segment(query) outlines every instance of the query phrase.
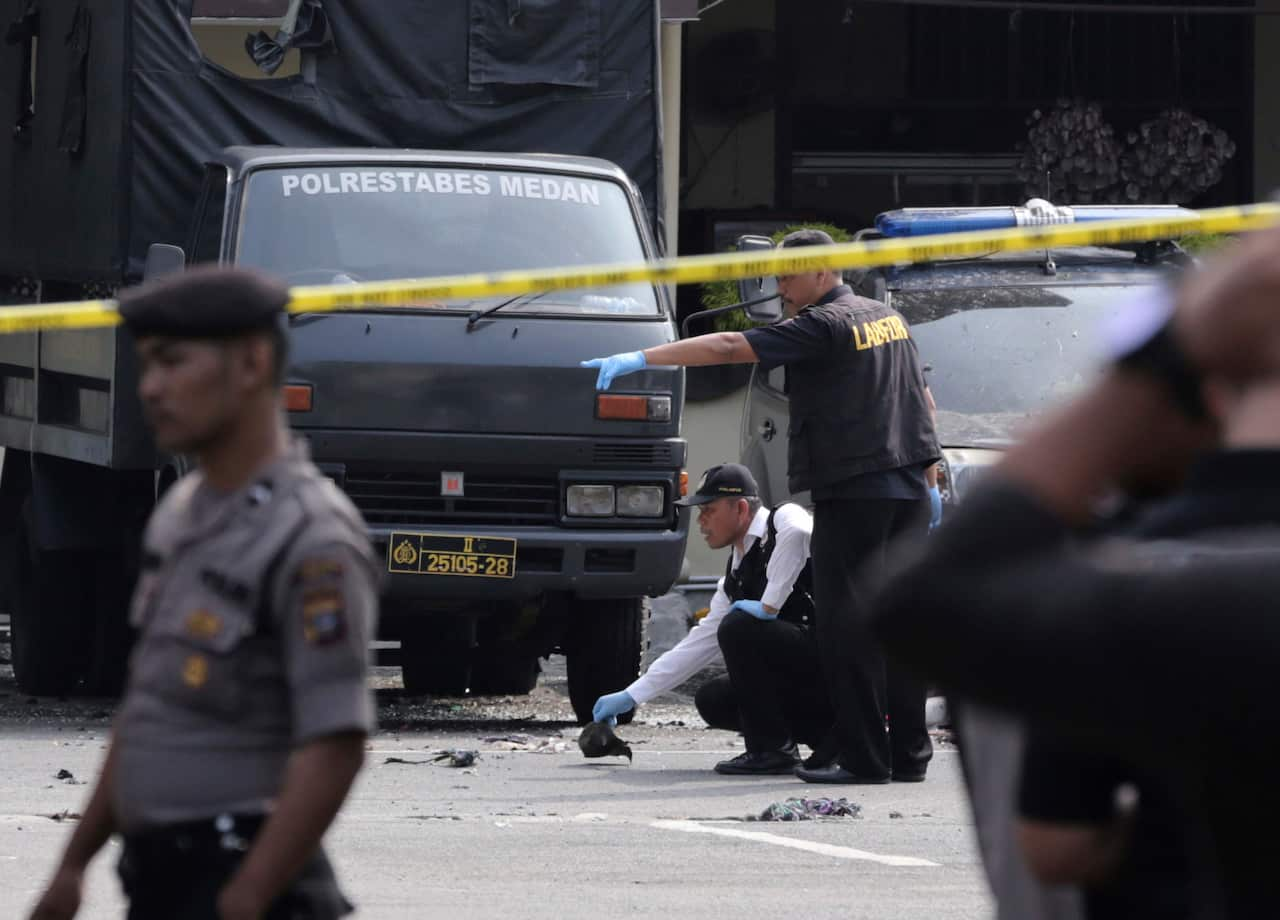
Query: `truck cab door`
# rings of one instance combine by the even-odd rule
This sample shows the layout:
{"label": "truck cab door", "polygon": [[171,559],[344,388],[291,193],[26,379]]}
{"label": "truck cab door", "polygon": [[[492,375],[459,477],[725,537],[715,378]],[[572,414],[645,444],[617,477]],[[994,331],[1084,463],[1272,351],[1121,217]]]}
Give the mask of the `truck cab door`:
{"label": "truck cab door", "polygon": [[[771,506],[793,499],[787,484],[787,434],[789,423],[789,399],[785,392],[785,367],[777,367],[766,373],[757,366],[753,371],[744,405],[740,436],[740,461],[752,471],[762,492],[762,501]],[[804,504],[809,503],[807,492],[793,498]]]}

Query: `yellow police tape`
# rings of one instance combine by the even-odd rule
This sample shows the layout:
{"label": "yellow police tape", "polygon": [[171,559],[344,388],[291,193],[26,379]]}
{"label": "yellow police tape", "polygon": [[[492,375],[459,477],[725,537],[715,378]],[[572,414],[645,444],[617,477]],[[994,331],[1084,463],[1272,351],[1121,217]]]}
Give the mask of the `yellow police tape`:
{"label": "yellow police tape", "polygon": [[[292,288],[289,311],[295,313],[351,310],[369,306],[390,307],[407,303],[457,300],[632,283],[685,284],[797,273],[832,268],[862,268],[983,255],[991,252],[1125,244],[1197,234],[1246,232],[1280,223],[1280,204],[1256,204],[1206,210],[1189,215],[1156,220],[1138,219],[956,233],[756,252],[713,254],[655,261]],[[113,326],[121,322],[113,300],[0,307],[0,334],[62,329],[83,329]]]}

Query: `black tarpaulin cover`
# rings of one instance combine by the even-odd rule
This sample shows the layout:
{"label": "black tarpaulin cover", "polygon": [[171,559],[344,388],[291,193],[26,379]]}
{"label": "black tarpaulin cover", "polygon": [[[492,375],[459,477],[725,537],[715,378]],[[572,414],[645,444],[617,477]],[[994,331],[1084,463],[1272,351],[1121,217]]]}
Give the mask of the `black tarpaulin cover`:
{"label": "black tarpaulin cover", "polygon": [[117,281],[138,276],[150,242],[184,243],[204,160],[223,147],[239,144],[416,148],[564,153],[603,157],[621,165],[640,186],[651,216],[659,214],[659,133],[656,0],[321,0],[333,50],[317,53],[311,74],[271,80],[243,80],[203,58],[189,27],[191,0],[0,0],[1,29],[39,12],[35,111],[22,138],[12,131],[25,99],[22,28],[12,44],[0,44],[0,117],[12,122],[0,127],[0,274],[67,280]]}

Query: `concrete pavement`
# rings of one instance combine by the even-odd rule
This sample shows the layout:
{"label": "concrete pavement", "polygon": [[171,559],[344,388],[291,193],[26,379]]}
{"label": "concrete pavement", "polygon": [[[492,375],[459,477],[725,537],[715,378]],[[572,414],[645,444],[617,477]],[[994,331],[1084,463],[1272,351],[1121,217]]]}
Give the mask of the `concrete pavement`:
{"label": "concrete pavement", "polygon": [[[613,917],[622,915],[703,918],[721,917],[976,918],[989,914],[953,750],[942,750],[926,783],[816,789],[789,778],[739,779],[717,776],[709,767],[740,749],[735,739],[696,727],[692,719],[685,725],[632,725],[619,730],[635,746],[635,761],[585,761],[576,749],[576,728],[559,723],[497,722],[475,729],[380,734],[371,740],[365,773],[328,842],[341,879],[361,918]],[[59,769],[89,781],[102,755],[102,727],[83,731],[4,727],[5,781],[0,789],[0,917],[22,916],[48,874],[71,825],[48,816],[81,809],[89,787],[54,779]],[[863,817],[791,824],[740,821],[788,795],[844,794],[863,808]],[[91,873],[85,918],[120,917],[123,904],[111,870],[119,849],[114,843]],[[388,758],[425,762],[431,752],[452,747],[481,750],[474,769],[454,769],[427,763],[387,763]],[[545,751],[510,750],[514,743],[480,740],[520,732]],[[679,706],[649,716],[689,716]]]}

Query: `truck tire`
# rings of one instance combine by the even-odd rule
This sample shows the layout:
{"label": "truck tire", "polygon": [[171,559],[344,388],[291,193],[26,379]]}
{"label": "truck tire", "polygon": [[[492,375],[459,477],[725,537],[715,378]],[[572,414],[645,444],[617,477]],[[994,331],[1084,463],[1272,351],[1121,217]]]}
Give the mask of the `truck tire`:
{"label": "truck tire", "polygon": [[128,610],[137,568],[121,556],[103,553],[96,558],[93,569],[94,590],[90,610],[92,618],[86,629],[88,649],[81,692],[86,695],[117,696],[123,691],[126,679],[128,658],[134,638],[128,619]]}
{"label": "truck tire", "polygon": [[471,676],[471,666],[468,651],[449,642],[441,642],[439,637],[422,632],[401,637],[401,660],[402,680],[405,692],[410,695],[461,696],[467,692]]}
{"label": "truck tire", "polygon": [[535,688],[541,668],[537,654],[532,654],[511,643],[500,643],[486,647],[482,646],[474,651],[471,671],[470,690],[474,695],[516,695],[527,694]]}
{"label": "truck tire", "polygon": [[[644,598],[579,600],[570,620],[566,645],[567,671],[570,700],[579,724],[590,723],[595,701],[602,695],[622,690],[639,675],[648,615],[648,605]],[[620,724],[630,723],[635,715],[634,710],[618,718]]]}
{"label": "truck tire", "polygon": [[84,620],[88,602],[85,578],[76,577],[84,572],[82,554],[66,551],[42,551],[36,547],[28,526],[19,527],[15,556],[15,588],[10,620],[12,662],[17,685],[22,692],[38,696],[63,696],[74,688],[82,675],[84,660]]}

